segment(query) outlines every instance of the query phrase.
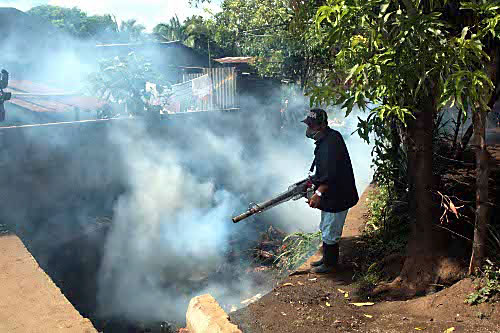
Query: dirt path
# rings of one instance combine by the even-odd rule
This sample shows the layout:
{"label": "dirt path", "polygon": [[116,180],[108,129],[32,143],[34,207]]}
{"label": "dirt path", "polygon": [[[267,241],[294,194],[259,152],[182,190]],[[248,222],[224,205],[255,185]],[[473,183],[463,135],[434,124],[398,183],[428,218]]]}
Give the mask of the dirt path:
{"label": "dirt path", "polygon": [[96,331],[89,320],[82,317],[41,268],[18,237],[13,235],[0,236],[0,332],[39,333],[57,332],[78,333],[92,333]]}
{"label": "dirt path", "polygon": [[[358,307],[349,303],[368,301],[356,299],[353,293],[355,288],[352,283],[353,273],[349,255],[356,242],[364,223],[364,216],[367,211],[366,199],[369,188],[362,196],[357,206],[349,211],[341,243],[341,264],[337,272],[327,275],[318,275],[307,273],[300,275],[290,276],[277,287],[258,301],[245,308],[230,314],[231,321],[237,324],[245,333],[340,332],[415,332],[421,330],[428,332],[442,332],[453,327],[455,332],[500,332],[500,306],[484,305],[472,307],[464,304],[464,296],[473,290],[473,283],[467,279],[463,280],[451,287],[435,294],[403,302],[382,302],[369,306]],[[308,270],[310,261],[318,260],[319,252],[298,269],[302,271]]]}

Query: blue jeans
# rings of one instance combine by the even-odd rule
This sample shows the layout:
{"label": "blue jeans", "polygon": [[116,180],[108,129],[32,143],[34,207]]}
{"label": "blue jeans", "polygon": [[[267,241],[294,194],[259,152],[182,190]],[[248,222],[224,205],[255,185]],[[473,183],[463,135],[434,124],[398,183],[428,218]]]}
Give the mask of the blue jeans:
{"label": "blue jeans", "polygon": [[322,233],[322,241],[329,245],[333,245],[339,242],[341,237],[348,210],[336,213],[332,213],[321,211],[321,215],[320,230]]}

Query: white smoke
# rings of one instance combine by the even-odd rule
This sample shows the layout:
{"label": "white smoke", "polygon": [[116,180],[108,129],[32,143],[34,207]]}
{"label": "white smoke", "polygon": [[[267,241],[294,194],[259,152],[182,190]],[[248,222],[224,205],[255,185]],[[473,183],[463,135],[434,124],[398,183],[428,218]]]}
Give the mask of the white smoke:
{"label": "white smoke", "polygon": [[[229,129],[218,133],[200,123],[183,127],[180,133],[184,135],[169,143],[150,134],[145,126],[137,122],[115,129],[110,138],[120,149],[127,189],[117,202],[100,274],[100,302],[102,315],[123,316],[130,319],[160,320],[165,318],[182,320],[188,300],[197,293],[208,291],[225,303],[238,303],[239,299],[255,288],[255,284],[241,273],[236,286],[214,281],[204,288],[192,290],[189,282],[192,277],[214,271],[224,263],[228,244],[232,236],[256,222],[251,219],[233,225],[231,217],[245,210],[248,200],[263,201],[285,190],[294,182],[306,178],[313,154],[314,144],[303,136],[284,142],[269,134],[269,126],[248,119],[247,130],[254,131],[257,138],[250,150],[257,155],[248,154],[248,143]],[[301,230],[315,231],[319,222],[319,211],[310,209],[304,200],[284,204],[261,215],[259,219],[269,221],[288,232]],[[362,192],[369,181],[369,147],[356,136],[346,136],[358,182],[358,191]]]}

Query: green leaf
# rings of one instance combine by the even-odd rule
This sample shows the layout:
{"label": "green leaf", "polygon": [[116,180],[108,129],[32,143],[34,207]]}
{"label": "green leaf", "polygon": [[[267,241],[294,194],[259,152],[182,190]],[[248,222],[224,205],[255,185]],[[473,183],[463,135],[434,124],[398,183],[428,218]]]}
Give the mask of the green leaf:
{"label": "green leaf", "polygon": [[380,7],[380,13],[381,15],[385,14],[391,2],[390,0],[389,1],[385,1]]}
{"label": "green leaf", "polygon": [[349,74],[347,78],[345,79],[344,84],[347,84],[348,82],[355,74],[360,66],[361,65],[357,64],[353,66],[349,72]]}
{"label": "green leaf", "polygon": [[464,40],[466,36],[468,31],[469,31],[469,27],[465,27],[462,29],[461,38],[463,40]]}

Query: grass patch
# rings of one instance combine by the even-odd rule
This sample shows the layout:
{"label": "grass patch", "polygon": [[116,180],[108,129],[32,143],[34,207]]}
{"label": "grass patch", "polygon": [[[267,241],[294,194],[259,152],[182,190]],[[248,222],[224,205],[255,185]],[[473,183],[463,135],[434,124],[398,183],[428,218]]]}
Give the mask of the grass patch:
{"label": "grass patch", "polygon": [[310,233],[296,232],[289,235],[283,239],[282,248],[281,246],[282,253],[275,259],[274,263],[281,272],[287,271],[295,269],[303,263],[310,255],[316,251],[321,241],[321,232]]}

